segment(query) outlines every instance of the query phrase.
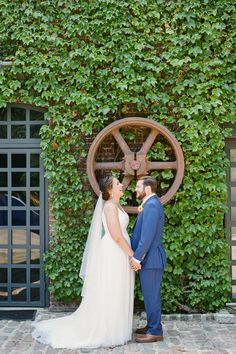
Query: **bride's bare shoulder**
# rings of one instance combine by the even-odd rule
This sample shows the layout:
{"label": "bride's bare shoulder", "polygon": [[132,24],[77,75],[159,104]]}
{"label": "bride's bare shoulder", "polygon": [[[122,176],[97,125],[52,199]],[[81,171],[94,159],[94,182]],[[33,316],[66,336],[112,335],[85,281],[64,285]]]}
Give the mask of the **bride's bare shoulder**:
{"label": "bride's bare shoulder", "polygon": [[112,200],[109,200],[105,202],[104,205],[104,212],[107,213],[112,213],[117,212],[118,207],[117,206]]}

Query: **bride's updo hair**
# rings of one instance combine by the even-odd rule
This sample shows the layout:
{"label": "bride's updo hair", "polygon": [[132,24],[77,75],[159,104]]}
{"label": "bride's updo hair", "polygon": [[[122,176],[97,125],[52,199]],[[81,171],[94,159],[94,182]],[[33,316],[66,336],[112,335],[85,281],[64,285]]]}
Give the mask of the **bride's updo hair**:
{"label": "bride's updo hair", "polygon": [[113,182],[113,176],[107,176],[103,178],[99,181],[100,191],[102,192],[102,196],[103,200],[108,200],[110,197],[109,191],[111,190]]}

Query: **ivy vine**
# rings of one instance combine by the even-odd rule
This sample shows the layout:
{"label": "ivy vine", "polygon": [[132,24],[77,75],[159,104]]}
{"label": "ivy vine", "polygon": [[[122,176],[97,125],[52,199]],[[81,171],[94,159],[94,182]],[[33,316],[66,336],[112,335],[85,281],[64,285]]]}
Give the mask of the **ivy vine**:
{"label": "ivy vine", "polygon": [[[234,2],[230,0],[179,0],[175,1],[167,0],[96,0],[92,1],[50,0],[25,0],[20,2],[0,0],[0,42],[1,60],[9,60],[13,62],[11,66],[0,69],[0,106],[5,106],[9,102],[22,102],[47,108],[46,118],[50,124],[42,127],[41,134],[42,141],[41,146],[47,176],[50,182],[51,209],[55,218],[53,237],[50,242],[50,249],[45,257],[46,264],[45,268],[50,280],[50,290],[57,300],[69,301],[80,298],[81,282],[78,274],[85,241],[95,201],[95,197],[88,183],[85,165],[92,134],[100,130],[110,122],[131,115],[142,115],[162,124],[172,131],[182,145],[186,164],[185,177],[182,186],[172,201],[165,206],[166,223],[164,241],[168,256],[168,263],[164,277],[162,290],[163,308],[165,312],[179,311],[182,305],[196,311],[213,311],[222,307],[229,298],[230,284],[228,250],[223,222],[226,210],[226,171],[228,165],[224,150],[225,139],[230,133],[223,123],[235,123],[235,55],[234,51],[235,35],[235,11]],[[153,147],[149,157],[168,158],[168,152],[160,144]],[[161,173],[157,176],[165,188],[173,177],[170,172]],[[140,288],[136,288],[136,297],[141,298]]]}

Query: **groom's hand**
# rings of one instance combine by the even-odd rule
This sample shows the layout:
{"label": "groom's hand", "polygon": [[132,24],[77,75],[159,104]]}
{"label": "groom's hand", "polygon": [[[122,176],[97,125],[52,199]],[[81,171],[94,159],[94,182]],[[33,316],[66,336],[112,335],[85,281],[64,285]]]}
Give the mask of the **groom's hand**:
{"label": "groom's hand", "polygon": [[137,262],[132,258],[131,257],[130,262],[131,268],[135,271],[136,271],[141,269],[141,263]]}

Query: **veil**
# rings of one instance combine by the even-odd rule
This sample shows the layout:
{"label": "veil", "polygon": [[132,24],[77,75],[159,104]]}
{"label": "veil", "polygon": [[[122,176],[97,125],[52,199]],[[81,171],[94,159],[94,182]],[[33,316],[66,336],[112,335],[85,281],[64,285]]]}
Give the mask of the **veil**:
{"label": "veil", "polygon": [[100,193],[93,215],[89,231],[83,256],[79,275],[84,281],[81,295],[84,297],[88,290],[91,286],[95,287],[98,281],[99,283],[99,277],[98,266],[100,258],[101,242],[103,226],[102,223],[102,213],[104,204],[104,200],[102,198],[102,193]]}

